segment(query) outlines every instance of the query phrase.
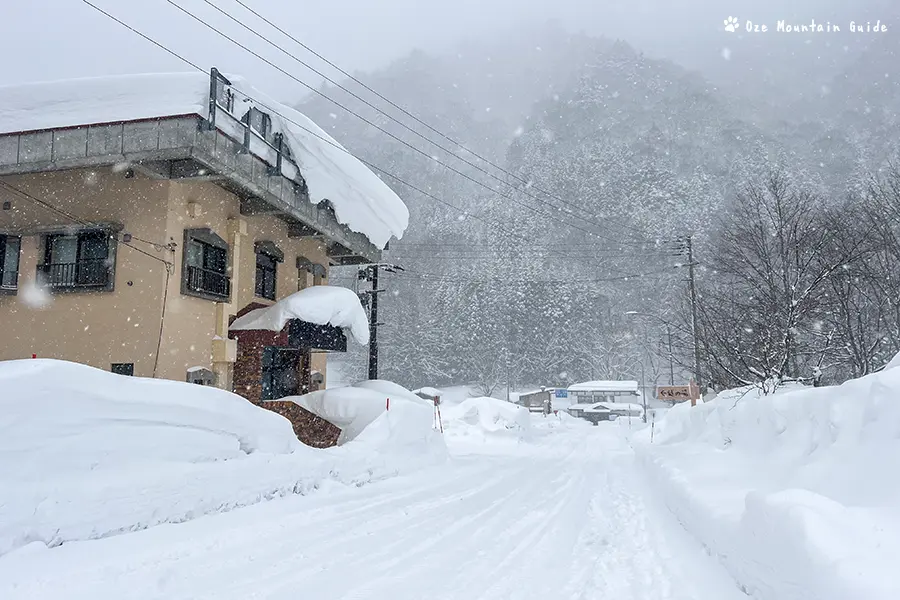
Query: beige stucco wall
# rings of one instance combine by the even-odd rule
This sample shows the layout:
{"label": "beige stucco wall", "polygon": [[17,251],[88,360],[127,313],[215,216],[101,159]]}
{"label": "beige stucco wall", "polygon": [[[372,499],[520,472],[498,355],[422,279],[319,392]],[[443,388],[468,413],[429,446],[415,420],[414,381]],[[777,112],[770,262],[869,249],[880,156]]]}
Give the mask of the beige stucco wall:
{"label": "beige stucco wall", "polygon": [[[41,254],[38,235],[23,237],[18,296],[0,296],[0,359],[26,358],[35,352],[38,356],[72,360],[108,370],[114,362],[134,362],[136,376],[153,376],[157,344],[161,343],[156,374],[161,377],[184,381],[188,367],[199,366],[213,369],[213,348],[215,335],[226,337],[227,317],[252,302],[270,303],[254,296],[255,264],[254,241],[271,240],[285,253],[285,261],[278,265],[276,294],[279,299],[313,283],[313,278],[304,273],[298,281],[296,256],[304,256],[313,262],[328,266],[323,245],[314,238],[289,239],[286,223],[270,215],[240,216],[238,197],[210,182],[170,181],[153,180],[138,173],[131,180],[108,169],[94,172],[72,171],[4,179],[40,199],[44,199],[78,219],[118,223],[134,237],[131,246],[118,243],[114,292],[54,294],[48,305],[38,308],[26,301]],[[181,271],[184,229],[208,227],[231,244],[232,303],[225,305],[181,294]],[[0,232],[19,232],[72,223],[67,217],[4,193],[3,198],[13,200],[13,211],[0,211]],[[313,369],[325,373],[326,354],[313,354]],[[176,250],[159,252],[138,238],[163,246],[173,241]],[[170,261],[167,287],[166,265],[158,259]],[[160,325],[164,310],[164,318],[160,343]]]}
{"label": "beige stucco wall", "polygon": [[[38,261],[42,255],[41,236],[34,233],[37,228],[71,225],[72,220],[33,201],[3,191],[2,199],[12,201],[12,210],[0,211],[0,231],[30,233],[22,238],[19,273],[19,291],[17,296],[0,296],[0,359],[30,358],[33,352],[40,357],[72,360],[109,370],[111,363],[134,362],[136,375],[149,376],[152,372],[159,330],[165,267],[163,263],[139,252],[135,247],[161,259],[165,256],[146,243],[133,241],[134,248],[119,243],[116,250],[115,291],[46,295],[47,304],[33,302],[33,289]],[[117,222],[134,235],[151,242],[164,243],[165,207],[168,201],[168,182],[151,180],[138,174],[132,179],[125,179],[123,174],[97,170],[60,172],[4,179],[28,194],[84,221]]]}

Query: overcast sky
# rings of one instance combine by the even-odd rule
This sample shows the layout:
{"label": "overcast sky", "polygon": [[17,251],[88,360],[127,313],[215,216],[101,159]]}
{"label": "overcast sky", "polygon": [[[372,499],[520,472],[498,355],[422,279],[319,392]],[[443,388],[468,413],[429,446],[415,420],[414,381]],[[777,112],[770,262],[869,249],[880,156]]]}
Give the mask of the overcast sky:
{"label": "overcast sky", "polygon": [[[654,55],[668,54],[683,63],[691,62],[691,49],[721,32],[723,19],[733,13],[741,18],[770,19],[786,17],[826,19],[861,12],[859,19],[878,18],[877,8],[898,0],[242,0],[318,51],[348,70],[379,68],[415,48],[435,51],[446,50],[461,39],[534,24],[553,18],[570,29],[623,38]],[[78,0],[4,0],[0,25],[0,84],[122,73],[185,70],[189,68]],[[225,72],[240,73],[287,101],[301,96],[302,87],[202,26],[163,0],[90,0],[101,7],[202,66],[216,65]],[[172,0],[242,41],[305,81],[316,83],[316,77],[219,14],[201,0]],[[234,0],[210,0],[307,60],[308,55],[244,11]]]}

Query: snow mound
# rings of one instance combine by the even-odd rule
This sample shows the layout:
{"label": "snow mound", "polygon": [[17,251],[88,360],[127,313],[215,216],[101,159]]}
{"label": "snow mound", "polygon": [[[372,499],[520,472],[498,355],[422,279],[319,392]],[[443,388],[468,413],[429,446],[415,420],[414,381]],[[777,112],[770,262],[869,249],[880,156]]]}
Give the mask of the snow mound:
{"label": "snow mound", "polygon": [[899,353],[883,368],[886,370],[895,368],[900,367],[900,353]]}
{"label": "snow mound", "polygon": [[258,408],[239,396],[214,388],[169,381],[125,377],[78,364],[52,360],[36,359],[0,362],[0,453],[0,478],[30,477],[32,473],[50,468],[68,475],[126,465],[137,467],[140,463],[170,460],[195,462],[236,458],[255,452],[290,453],[300,446],[288,422],[278,415]]}
{"label": "snow mound", "polygon": [[441,410],[445,429],[449,434],[512,437],[523,440],[531,438],[531,416],[528,410],[520,406],[490,397],[477,397],[467,399],[456,405],[447,406]]}
{"label": "snow mound", "polygon": [[353,387],[372,390],[380,393],[391,399],[402,398],[409,400],[415,403],[420,403],[424,406],[432,406],[432,404],[421,398],[415,393],[400,385],[386,380],[366,380],[354,384]]}
{"label": "snow mound", "polygon": [[[641,458],[661,489],[659,494],[686,527],[717,555],[750,595],[761,597],[799,597],[832,600],[851,598],[886,600],[900,597],[900,578],[887,576],[895,571],[891,558],[900,552],[900,480],[891,475],[900,471],[900,369],[891,369],[832,388],[790,388],[765,397],[755,387],[728,391],[702,406],[676,405],[656,425],[656,442],[639,446]],[[645,429],[634,438],[646,442],[649,432]]]}
{"label": "snow mound", "polygon": [[[202,73],[167,73],[97,77],[7,86],[0,86],[0,133],[19,132],[106,123],[115,123],[187,115],[208,116],[209,75]],[[273,133],[282,133],[307,183],[311,202],[331,201],[337,221],[364,235],[376,246],[383,249],[392,236],[400,239],[408,225],[409,213],[404,203],[380,178],[305,115],[269,97],[238,76],[229,76],[235,96],[235,110],[245,113],[254,105],[271,116]],[[239,113],[234,116],[239,119],[245,115]]]}
{"label": "snow mound", "polygon": [[365,429],[387,410],[407,410],[407,406],[413,406],[427,416],[430,424],[433,417],[433,406],[426,401],[413,395],[409,390],[391,382],[377,380],[362,383],[356,386],[326,389],[299,396],[285,398],[281,400],[291,401],[312,413],[328,421],[342,430],[337,444],[342,445],[357,438]]}
{"label": "snow mound", "polygon": [[379,436],[377,426],[360,448],[311,449],[297,441],[289,421],[226,391],[180,382],[121,376],[82,365],[61,361],[38,359],[0,362],[0,551],[0,555],[30,545],[52,546],[75,540],[97,539],[167,523],[177,523],[287,495],[309,493],[328,483],[358,486],[430,464],[441,458],[441,441],[428,436],[432,412],[423,400],[393,420],[386,435]]}
{"label": "snow mound", "polygon": [[354,339],[361,344],[367,344],[369,340],[369,325],[367,316],[357,295],[347,288],[323,285],[319,285],[300,290],[278,301],[270,306],[253,310],[235,320],[229,328],[234,331],[247,330],[260,330],[281,331],[290,319],[297,319],[320,325],[330,325],[336,327],[349,329]]}
{"label": "snow mound", "polygon": [[348,446],[352,449],[358,450],[372,448],[378,455],[393,454],[402,456],[407,460],[419,461],[425,458],[427,462],[446,460],[449,456],[443,436],[434,429],[434,414],[433,407],[420,402],[406,401],[396,403],[392,400],[390,409],[383,412],[362,431]]}

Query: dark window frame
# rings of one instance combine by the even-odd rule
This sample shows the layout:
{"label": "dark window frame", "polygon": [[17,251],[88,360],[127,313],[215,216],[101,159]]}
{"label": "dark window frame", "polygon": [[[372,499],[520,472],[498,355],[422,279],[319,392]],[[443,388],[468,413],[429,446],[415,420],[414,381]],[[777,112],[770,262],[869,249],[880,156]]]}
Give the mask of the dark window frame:
{"label": "dark window frame", "polygon": [[276,301],[277,292],[277,264],[284,261],[284,254],[272,241],[257,241],[254,245],[256,256],[256,263],[254,289],[255,297]]}
{"label": "dark window frame", "polygon": [[[182,251],[182,263],[181,294],[217,302],[229,302],[231,297],[231,277],[229,273],[230,248],[227,242],[208,228],[185,229]],[[189,262],[193,248],[199,248],[201,265],[196,265]]]}
{"label": "dark window frame", "polygon": [[272,122],[269,114],[255,107],[251,107],[241,120],[254,131],[263,139],[268,141],[272,128]]}
{"label": "dark window frame", "polygon": [[[115,287],[115,277],[117,261],[117,235],[113,229],[105,227],[84,227],[73,230],[64,230],[41,233],[42,258],[37,266],[38,281],[51,293],[76,293],[113,292]],[[75,241],[75,262],[63,262],[56,259],[54,245],[55,241],[73,237]],[[105,257],[85,257],[100,248],[99,241],[105,245]]]}
{"label": "dark window frame", "polygon": [[234,105],[234,94],[230,87],[229,82],[220,76],[216,79],[215,86],[215,103],[220,107],[224,109],[229,113],[233,113]]}
{"label": "dark window frame", "polygon": [[[21,268],[21,237],[9,234],[0,234],[0,294],[5,295],[15,295],[18,290],[18,279]],[[9,256],[12,256],[11,246],[15,247],[15,270],[7,270],[6,266]]]}

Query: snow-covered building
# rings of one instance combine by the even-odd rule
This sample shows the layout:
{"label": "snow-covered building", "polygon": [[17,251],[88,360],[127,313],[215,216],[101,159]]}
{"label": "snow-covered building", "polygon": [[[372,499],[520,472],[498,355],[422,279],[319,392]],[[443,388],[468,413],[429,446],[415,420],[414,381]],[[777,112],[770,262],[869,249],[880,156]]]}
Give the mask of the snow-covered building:
{"label": "snow-covered building", "polygon": [[609,381],[593,381],[575,384],[568,388],[568,396],[574,404],[588,404],[600,402],[626,402],[640,395],[640,388],[638,382],[629,380],[611,380]]}
{"label": "snow-covered building", "polygon": [[597,403],[585,403],[573,404],[566,409],[569,414],[575,417],[581,418],[596,424],[601,421],[607,421],[622,417],[629,417],[642,418],[644,410],[642,406],[638,404],[621,402],[599,402]]}
{"label": "snow-covered building", "polygon": [[[240,78],[223,76],[213,69],[210,74],[163,74],[108,77],[0,87],[0,360],[36,356],[71,360],[125,374],[209,383],[247,395],[259,396],[234,380],[239,358],[278,366],[278,374],[260,372],[257,383],[273,377],[293,382],[295,393],[307,390],[315,373],[326,374],[324,352],[345,348],[344,326],[358,333],[359,321],[345,321],[329,307],[323,318],[309,298],[279,306],[256,337],[230,325],[250,313],[271,306],[301,290],[327,283],[329,266],[377,262],[390,239],[402,236],[408,221],[407,207],[383,181],[304,115],[264,95]],[[281,336],[277,343],[241,347],[242,336],[259,340]],[[290,315],[276,333],[271,326],[278,315]]]}

